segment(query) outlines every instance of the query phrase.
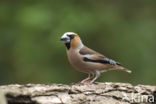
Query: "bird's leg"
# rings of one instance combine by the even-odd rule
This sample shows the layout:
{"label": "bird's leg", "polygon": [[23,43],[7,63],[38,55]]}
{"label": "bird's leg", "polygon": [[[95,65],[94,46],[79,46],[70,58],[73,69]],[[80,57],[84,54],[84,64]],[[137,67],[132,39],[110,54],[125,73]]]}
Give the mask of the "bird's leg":
{"label": "bird's leg", "polygon": [[100,75],[100,72],[98,71],[96,71],[95,75],[96,73],[96,75],[94,79],[90,81],[91,85]]}
{"label": "bird's leg", "polygon": [[91,73],[91,79],[94,78],[94,73]]}
{"label": "bird's leg", "polygon": [[84,84],[88,82],[91,78],[91,74],[88,74],[88,77],[80,82],[82,83],[83,84]]}

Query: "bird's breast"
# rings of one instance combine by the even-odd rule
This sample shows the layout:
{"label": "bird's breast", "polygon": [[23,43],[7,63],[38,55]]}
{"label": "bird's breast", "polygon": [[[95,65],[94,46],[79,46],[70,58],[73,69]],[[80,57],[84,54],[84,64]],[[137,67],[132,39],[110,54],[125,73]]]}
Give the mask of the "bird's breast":
{"label": "bird's breast", "polygon": [[70,63],[75,66],[80,67],[82,63],[83,64],[82,60],[83,61],[81,56],[80,56],[76,50],[71,50],[67,52],[67,55]]}

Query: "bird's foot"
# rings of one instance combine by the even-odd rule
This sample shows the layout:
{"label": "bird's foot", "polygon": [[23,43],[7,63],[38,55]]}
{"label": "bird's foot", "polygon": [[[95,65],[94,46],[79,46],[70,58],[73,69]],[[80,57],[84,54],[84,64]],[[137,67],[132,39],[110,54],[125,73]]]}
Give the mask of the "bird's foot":
{"label": "bird's foot", "polygon": [[86,82],[82,82],[80,83],[84,85],[88,85],[93,84],[89,81],[84,81]]}
{"label": "bird's foot", "polygon": [[88,85],[93,84],[93,82],[89,80],[84,80],[80,82],[82,83],[80,84]]}
{"label": "bird's foot", "polygon": [[84,84],[90,82],[90,77],[88,77],[80,82],[82,83],[80,84]]}

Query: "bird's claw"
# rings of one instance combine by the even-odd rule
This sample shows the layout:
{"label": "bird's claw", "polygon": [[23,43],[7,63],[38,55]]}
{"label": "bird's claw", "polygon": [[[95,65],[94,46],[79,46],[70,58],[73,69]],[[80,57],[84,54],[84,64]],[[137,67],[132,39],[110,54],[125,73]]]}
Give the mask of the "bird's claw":
{"label": "bird's claw", "polygon": [[85,81],[81,81],[81,84],[88,85],[89,85],[93,83],[89,80]]}

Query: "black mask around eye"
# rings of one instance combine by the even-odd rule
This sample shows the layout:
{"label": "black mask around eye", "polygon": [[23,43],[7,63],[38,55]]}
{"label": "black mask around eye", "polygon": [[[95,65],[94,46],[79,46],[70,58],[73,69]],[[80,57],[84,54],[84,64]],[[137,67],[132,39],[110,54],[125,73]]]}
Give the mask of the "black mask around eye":
{"label": "black mask around eye", "polygon": [[74,39],[75,35],[68,35],[70,38],[70,40]]}

